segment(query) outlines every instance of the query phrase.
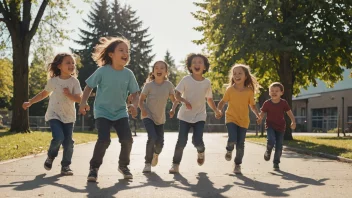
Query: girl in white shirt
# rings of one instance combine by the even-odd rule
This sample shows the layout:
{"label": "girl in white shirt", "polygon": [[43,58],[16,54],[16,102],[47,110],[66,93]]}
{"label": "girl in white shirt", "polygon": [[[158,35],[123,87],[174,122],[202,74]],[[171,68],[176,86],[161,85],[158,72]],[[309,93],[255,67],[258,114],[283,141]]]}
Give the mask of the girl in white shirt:
{"label": "girl in white shirt", "polygon": [[72,55],[67,53],[61,53],[56,55],[52,63],[49,64],[48,71],[49,80],[47,82],[45,89],[28,101],[23,103],[22,107],[26,110],[33,104],[38,102],[44,99],[50,95],[50,98],[46,114],[45,115],[45,120],[49,122],[53,137],[48,152],[48,156],[44,164],[44,169],[51,170],[53,161],[57,156],[61,144],[63,147],[63,157],[61,163],[62,167],[61,170],[61,174],[66,175],[73,175],[73,172],[70,168],[71,161],[73,152],[74,142],[72,138],[73,129],[76,118],[75,102],[80,103],[82,92],[79,81],[76,77],[76,73],[75,61]]}
{"label": "girl in white shirt", "polygon": [[203,165],[205,158],[204,152],[205,148],[203,140],[203,131],[206,119],[206,107],[205,100],[206,100],[211,109],[215,112],[216,116],[221,116],[221,112],[217,109],[212,97],[211,81],[203,77],[203,74],[207,72],[210,65],[208,60],[203,54],[192,54],[188,55],[186,62],[188,70],[191,74],[182,79],[175,89],[176,99],[183,103],[178,113],[179,125],[179,134],[174,154],[172,168],[168,171],[171,173],[179,173],[179,167],[182,157],[184,148],[187,144],[189,129],[193,128],[192,144],[196,147],[198,153],[197,162],[199,166]]}

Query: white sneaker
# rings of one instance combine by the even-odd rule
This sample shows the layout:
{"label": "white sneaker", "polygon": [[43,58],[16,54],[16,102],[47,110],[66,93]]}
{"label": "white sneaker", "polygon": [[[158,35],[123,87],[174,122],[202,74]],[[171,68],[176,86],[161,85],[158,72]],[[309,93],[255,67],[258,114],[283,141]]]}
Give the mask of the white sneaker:
{"label": "white sneaker", "polygon": [[205,160],[205,156],[204,152],[202,153],[198,153],[198,155],[197,162],[199,166],[202,166],[203,165]]}
{"label": "white sneaker", "polygon": [[179,165],[177,164],[172,164],[172,166],[170,170],[169,171],[170,175],[171,174],[179,173]]}
{"label": "white sneaker", "polygon": [[232,171],[236,174],[242,174],[241,171],[241,165],[235,165],[234,171]]}
{"label": "white sneaker", "polygon": [[143,173],[147,173],[151,172],[151,164],[150,163],[146,163],[144,169],[143,168]]}
{"label": "white sneaker", "polygon": [[159,154],[154,153],[153,156],[153,157],[152,161],[151,166],[155,167],[158,163],[158,158]]}

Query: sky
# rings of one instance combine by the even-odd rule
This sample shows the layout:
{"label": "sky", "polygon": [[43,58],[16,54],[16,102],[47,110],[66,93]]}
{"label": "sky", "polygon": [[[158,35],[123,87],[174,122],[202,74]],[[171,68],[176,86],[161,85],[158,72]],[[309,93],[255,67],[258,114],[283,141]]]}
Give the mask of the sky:
{"label": "sky", "polygon": [[[122,4],[127,4],[131,6],[133,10],[137,11],[136,15],[138,16],[143,23],[143,28],[149,28],[149,33],[152,40],[153,47],[152,48],[153,52],[156,56],[153,62],[164,58],[167,49],[175,60],[175,64],[179,66],[181,61],[184,60],[188,53],[200,53],[203,47],[193,43],[192,40],[197,40],[202,38],[201,32],[197,32],[192,28],[199,26],[200,22],[195,19],[190,13],[200,9],[193,5],[194,0],[118,0]],[[74,39],[78,39],[79,28],[87,29],[82,19],[87,19],[88,14],[91,9],[91,4],[81,3],[83,2],[76,0],[72,2],[81,10],[83,10],[83,14],[78,14],[72,9],[69,22],[65,26],[74,31],[70,34],[70,38]],[[56,54],[58,52],[69,51],[69,47],[80,48],[81,47],[70,40],[64,42],[62,46],[56,46],[54,50]]]}

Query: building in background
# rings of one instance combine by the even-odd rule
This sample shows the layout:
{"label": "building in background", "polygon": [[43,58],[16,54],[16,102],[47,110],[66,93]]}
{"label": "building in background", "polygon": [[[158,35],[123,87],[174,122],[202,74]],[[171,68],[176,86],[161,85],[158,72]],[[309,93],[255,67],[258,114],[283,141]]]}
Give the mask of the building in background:
{"label": "building in background", "polygon": [[346,131],[352,131],[352,79],[350,76],[352,70],[345,69],[343,76],[343,80],[336,83],[333,88],[328,88],[324,82],[318,80],[316,87],[311,86],[306,89],[308,90],[302,89],[300,94],[296,97],[293,98],[292,107],[293,112],[296,117],[297,127],[296,132],[326,132],[330,130],[335,129],[338,127]]}

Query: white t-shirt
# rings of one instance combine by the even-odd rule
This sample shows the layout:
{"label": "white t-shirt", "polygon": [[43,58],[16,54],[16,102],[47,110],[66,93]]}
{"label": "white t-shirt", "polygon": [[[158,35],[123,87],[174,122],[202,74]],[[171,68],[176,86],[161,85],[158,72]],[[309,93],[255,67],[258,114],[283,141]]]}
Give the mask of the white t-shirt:
{"label": "white t-shirt", "polygon": [[188,75],[183,78],[180,82],[175,89],[181,93],[183,98],[191,104],[192,108],[191,110],[187,109],[186,105],[182,103],[182,105],[178,112],[178,119],[190,123],[195,123],[201,121],[206,121],[206,109],[205,98],[213,98],[212,93],[211,84],[210,80],[206,79],[199,81],[194,80],[192,76]]}
{"label": "white t-shirt", "polygon": [[74,77],[67,79],[61,79],[57,76],[52,78],[48,80],[46,85],[45,90],[50,93],[50,97],[48,107],[45,116],[45,120],[48,121],[52,119],[57,119],[64,123],[71,123],[76,121],[76,115],[75,102],[70,99],[64,95],[64,88],[68,88],[71,94],[75,95],[77,94],[81,94],[82,92],[79,81]]}

